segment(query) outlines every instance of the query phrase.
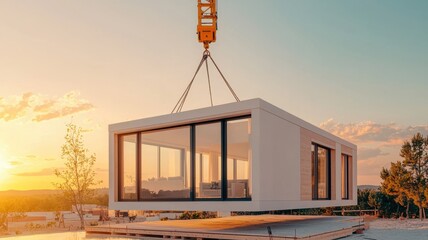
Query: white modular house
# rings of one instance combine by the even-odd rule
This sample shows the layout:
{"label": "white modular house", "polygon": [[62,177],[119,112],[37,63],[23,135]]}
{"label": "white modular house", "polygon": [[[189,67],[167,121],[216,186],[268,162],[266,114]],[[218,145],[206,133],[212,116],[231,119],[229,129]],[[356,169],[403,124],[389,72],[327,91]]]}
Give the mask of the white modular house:
{"label": "white modular house", "polygon": [[260,99],[252,99],[244,101],[160,116],[113,124],[109,126],[109,173],[110,209],[165,210],[244,211],[258,211],[357,205],[357,146],[325,131]]}

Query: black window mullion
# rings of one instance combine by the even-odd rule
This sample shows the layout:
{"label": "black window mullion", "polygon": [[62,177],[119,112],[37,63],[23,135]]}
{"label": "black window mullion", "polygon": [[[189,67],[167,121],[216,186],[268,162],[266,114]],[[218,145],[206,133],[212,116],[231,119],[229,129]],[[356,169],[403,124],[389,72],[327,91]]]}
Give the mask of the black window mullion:
{"label": "black window mullion", "polygon": [[344,194],[343,199],[349,199],[349,156],[347,155],[343,155],[343,159],[344,159],[343,163],[344,173],[344,183],[343,183],[345,190],[345,196]]}
{"label": "black window mullion", "polygon": [[316,145],[314,145],[314,169],[315,187],[315,191],[314,196],[315,194],[315,199],[318,199],[318,180],[319,182],[318,175],[318,167],[319,169],[318,160],[318,146]]}
{"label": "black window mullion", "polygon": [[326,184],[328,189],[327,190],[327,199],[331,199],[331,150],[326,148],[325,149],[327,152],[327,170],[326,175],[327,173],[327,179],[328,183]]}
{"label": "black window mullion", "polygon": [[227,123],[224,119],[222,122],[221,120],[221,181],[222,184],[221,189],[221,196],[223,200],[227,199],[227,184],[227,135]]}
{"label": "black window mullion", "polygon": [[196,192],[195,185],[195,176],[196,172],[195,165],[195,140],[195,125],[191,125],[190,128],[190,173],[190,200],[193,201],[195,200],[195,190]]}
{"label": "black window mullion", "polygon": [[122,171],[123,167],[123,163],[122,152],[123,144],[122,140],[123,138],[122,136],[118,136],[118,167],[117,171],[118,175],[118,200],[121,201],[123,200],[122,193],[123,189],[123,175]]}
{"label": "black window mullion", "polygon": [[349,178],[349,156],[346,156],[346,198],[349,199],[349,181],[350,183]]}
{"label": "black window mullion", "polygon": [[136,155],[137,153],[136,160],[137,158],[136,165],[136,185],[137,201],[140,200],[141,178],[141,168],[142,164],[141,157],[141,134],[137,134],[136,149]]}
{"label": "black window mullion", "polygon": [[343,197],[345,199],[347,199],[347,194],[348,194],[347,192],[348,188],[347,190],[348,175],[347,156],[345,155],[343,155],[343,159],[344,159],[343,163],[344,167],[343,165],[344,173],[343,172],[344,176],[344,182],[342,183],[344,188],[345,193]]}
{"label": "black window mullion", "polygon": [[350,184],[349,186],[350,180],[350,159],[348,155],[347,157],[347,161],[346,161],[347,163],[346,174],[347,172],[346,177],[346,198],[349,199],[349,194],[350,186],[349,188]]}

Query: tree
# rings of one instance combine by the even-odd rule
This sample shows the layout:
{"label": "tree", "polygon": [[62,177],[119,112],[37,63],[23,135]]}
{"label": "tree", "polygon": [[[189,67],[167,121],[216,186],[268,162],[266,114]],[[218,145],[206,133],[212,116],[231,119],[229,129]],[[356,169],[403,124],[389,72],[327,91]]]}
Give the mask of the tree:
{"label": "tree", "polygon": [[419,208],[419,216],[422,221],[424,214],[424,204],[426,200],[425,193],[427,191],[428,165],[428,137],[424,138],[422,134],[418,133],[412,137],[411,141],[405,141],[400,152],[400,156],[404,158],[403,163],[409,172],[411,177],[411,184],[409,188],[409,192],[408,197],[412,199]]}
{"label": "tree", "polygon": [[62,147],[62,153],[61,157],[64,161],[65,167],[63,170],[55,169],[55,175],[60,179],[60,183],[55,183],[56,187],[62,191],[64,198],[74,205],[80,220],[81,228],[84,229],[84,219],[83,204],[89,201],[94,195],[94,190],[92,187],[100,183],[95,180],[95,172],[93,169],[96,159],[95,154],[89,154],[89,150],[84,147],[82,132],[82,128],[71,123],[66,125],[67,129],[65,139],[65,143]]}
{"label": "tree", "polygon": [[410,173],[404,166],[400,160],[395,163],[391,163],[390,169],[383,168],[381,172],[381,177],[383,181],[381,184],[381,189],[384,193],[393,197],[395,202],[406,208],[406,218],[408,218],[409,214],[410,200],[408,196],[410,191],[408,190],[411,186],[411,177]]}

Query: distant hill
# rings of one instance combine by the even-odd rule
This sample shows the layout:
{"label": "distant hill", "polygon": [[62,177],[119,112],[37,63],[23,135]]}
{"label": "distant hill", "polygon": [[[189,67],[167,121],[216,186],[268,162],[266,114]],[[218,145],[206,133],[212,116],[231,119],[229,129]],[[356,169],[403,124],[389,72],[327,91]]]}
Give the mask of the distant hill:
{"label": "distant hill", "polygon": [[[36,190],[14,190],[0,191],[0,198],[3,197],[16,197],[35,196],[56,195],[60,193],[60,190],[44,189],[38,189]],[[97,194],[101,195],[108,194],[108,188],[99,188],[101,189],[97,189]]]}
{"label": "distant hill", "polygon": [[371,189],[376,190],[377,190],[381,187],[377,185],[358,185],[357,189],[358,188],[360,190],[365,190],[369,189],[367,190],[373,190]]}

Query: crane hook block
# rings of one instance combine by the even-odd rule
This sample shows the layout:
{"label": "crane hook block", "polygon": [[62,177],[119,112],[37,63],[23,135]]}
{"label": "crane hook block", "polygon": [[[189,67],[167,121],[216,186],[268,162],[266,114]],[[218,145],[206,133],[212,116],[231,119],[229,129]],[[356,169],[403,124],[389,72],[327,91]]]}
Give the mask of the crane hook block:
{"label": "crane hook block", "polygon": [[217,7],[216,0],[198,0],[198,23],[197,30],[198,38],[199,42],[203,43],[205,49],[209,49],[209,44],[216,41],[217,19]]}

